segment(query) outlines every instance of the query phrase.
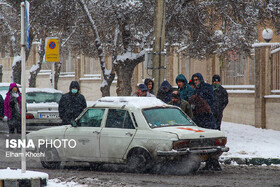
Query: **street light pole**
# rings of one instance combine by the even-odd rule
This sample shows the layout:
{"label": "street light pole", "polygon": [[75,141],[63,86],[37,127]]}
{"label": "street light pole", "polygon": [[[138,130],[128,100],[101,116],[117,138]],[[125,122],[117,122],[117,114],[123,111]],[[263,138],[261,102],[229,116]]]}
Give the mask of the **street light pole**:
{"label": "street light pole", "polygon": [[163,55],[165,39],[165,0],[155,0],[155,10],[154,27],[154,31],[155,41],[153,47],[153,70],[154,86],[153,90],[154,90],[156,94],[158,90],[165,77],[164,69],[165,61],[165,57],[161,55]]}

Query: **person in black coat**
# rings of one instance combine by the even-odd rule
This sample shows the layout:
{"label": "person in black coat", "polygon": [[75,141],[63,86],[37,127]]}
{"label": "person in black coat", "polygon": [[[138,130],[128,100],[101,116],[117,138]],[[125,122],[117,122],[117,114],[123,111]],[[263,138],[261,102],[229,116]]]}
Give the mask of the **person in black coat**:
{"label": "person in black coat", "polygon": [[79,115],[87,106],[85,98],[82,94],[79,93],[80,89],[79,83],[76,81],[72,81],[69,87],[69,92],[62,95],[61,100],[60,98],[58,110],[59,110],[59,115],[62,120],[62,124],[70,124],[72,119],[73,120],[76,119]]}
{"label": "person in black coat", "polygon": [[[212,85],[209,84],[204,82],[203,76],[199,73],[195,73],[192,77],[192,81],[195,85],[195,94],[196,94],[202,98],[210,107],[211,111],[206,117],[204,116],[203,120],[206,121],[207,119],[207,124],[209,123],[209,125],[206,125],[205,123],[206,128],[212,128],[217,129],[216,121],[214,117],[214,94]],[[205,167],[201,170],[210,170],[221,171],[222,169],[217,158],[209,158],[207,159]]]}
{"label": "person in black coat", "polygon": [[164,80],[161,85],[157,93],[157,98],[161,100],[166,103],[169,103],[171,100],[171,95],[173,91],[174,90],[170,84],[167,80]]}
{"label": "person in black coat", "polygon": [[200,73],[196,73],[192,75],[192,81],[195,85],[195,89],[194,94],[197,94],[203,99],[207,102],[211,109],[212,113],[214,113],[214,107],[213,102],[214,104],[214,98],[213,87],[209,84],[205,82],[203,77]]}
{"label": "person in black coat", "polygon": [[214,75],[212,78],[212,84],[214,92],[214,116],[216,120],[217,128],[219,130],[221,130],[221,123],[223,115],[223,112],[228,103],[228,94],[225,88],[223,88],[220,84],[220,76],[218,75]]}

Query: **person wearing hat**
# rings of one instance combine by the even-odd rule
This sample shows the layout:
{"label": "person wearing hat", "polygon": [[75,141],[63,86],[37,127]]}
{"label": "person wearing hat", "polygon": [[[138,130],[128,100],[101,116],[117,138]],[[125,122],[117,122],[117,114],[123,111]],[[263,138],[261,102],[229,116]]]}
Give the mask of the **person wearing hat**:
{"label": "person wearing hat", "polygon": [[5,100],[4,103],[4,116],[3,121],[7,121],[9,129],[9,132],[10,134],[15,132],[16,131],[17,133],[21,133],[21,94],[18,87],[16,83],[11,83],[9,87],[9,91],[6,94]]}
{"label": "person wearing hat", "polygon": [[174,90],[170,84],[167,80],[164,80],[161,85],[159,89],[158,90],[157,94],[157,98],[161,100],[166,103],[169,103],[171,100],[171,95],[173,91]]}
{"label": "person wearing hat", "polygon": [[223,112],[228,103],[228,94],[225,88],[220,85],[220,76],[218,75],[214,75],[212,78],[212,84],[214,92],[214,104],[213,102],[214,108],[214,117],[215,117],[218,130],[221,130],[221,123],[223,115]]}
{"label": "person wearing hat", "polygon": [[173,91],[173,93],[171,95],[171,100],[168,104],[180,107],[190,118],[193,118],[193,115],[191,107],[189,103],[185,100],[181,99],[180,94],[178,91]]}
{"label": "person wearing hat", "polygon": [[131,96],[144,97],[154,97],[156,96],[148,92],[148,89],[146,85],[144,84],[139,84],[138,86],[138,90]]}

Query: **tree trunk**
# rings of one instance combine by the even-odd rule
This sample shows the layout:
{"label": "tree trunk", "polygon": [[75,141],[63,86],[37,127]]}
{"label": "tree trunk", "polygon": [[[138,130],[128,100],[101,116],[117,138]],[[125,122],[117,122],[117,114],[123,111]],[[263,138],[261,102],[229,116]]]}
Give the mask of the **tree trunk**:
{"label": "tree trunk", "polygon": [[21,61],[22,63],[21,59],[19,62],[18,60],[14,66],[12,66],[12,82],[14,82],[18,84],[21,84]]}
{"label": "tree trunk", "polygon": [[116,68],[115,68],[117,75],[118,79],[117,84],[117,88],[116,92],[118,96],[131,96],[132,89],[131,84],[132,76],[135,68],[137,64],[136,63],[128,62],[118,62],[119,66],[118,64]]}
{"label": "tree trunk", "polygon": [[[41,69],[42,63],[44,59],[45,47],[44,49],[45,44],[45,40],[43,39],[42,39],[39,49],[40,49],[38,53],[39,53],[39,58],[37,62],[37,66],[32,72],[30,69],[29,85],[29,87],[36,87],[36,80],[37,76]],[[42,38],[46,37],[45,36],[45,33],[44,36]],[[33,65],[32,68],[33,70]]]}

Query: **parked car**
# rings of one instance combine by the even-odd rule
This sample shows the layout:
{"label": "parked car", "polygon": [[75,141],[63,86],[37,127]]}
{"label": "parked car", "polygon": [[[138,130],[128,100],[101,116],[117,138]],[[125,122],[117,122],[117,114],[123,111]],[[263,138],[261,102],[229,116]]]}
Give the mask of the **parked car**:
{"label": "parked car", "polygon": [[[58,108],[58,104],[60,99],[62,95],[62,91],[57,90],[50,88],[26,88],[26,121],[27,131],[37,130],[43,128],[45,128],[49,126],[53,126],[60,125],[62,121],[59,116]],[[9,88],[10,83],[0,83],[0,94],[2,94],[3,98],[4,100],[5,98]],[[1,131],[7,130],[7,122],[0,120],[2,126]],[[20,90],[21,90],[21,86],[19,85]],[[5,129],[2,127],[6,127]]]}
{"label": "parked car", "polygon": [[58,108],[58,104],[60,99],[62,95],[62,91],[50,88],[26,88],[26,101],[27,105],[26,120],[26,124],[28,127],[28,129],[36,129],[41,128],[44,126],[53,126],[60,125],[62,121],[59,116]]}
{"label": "parked car", "polygon": [[40,159],[44,168],[58,168],[62,161],[85,161],[93,164],[110,163],[127,164],[127,168],[132,171],[141,172],[145,171],[157,163],[165,163],[169,161],[180,163],[181,162],[192,162],[191,167],[191,171],[195,171],[199,169],[200,163],[210,157],[218,158],[222,153],[230,150],[226,145],[227,139],[222,131],[200,128],[179,108],[175,106],[168,105],[156,98],[150,97],[104,97],[100,99],[91,107],[86,108],[71,124],[58,127],[48,128],[32,132],[27,135],[28,141],[32,140],[35,145],[37,152],[46,155]]}

